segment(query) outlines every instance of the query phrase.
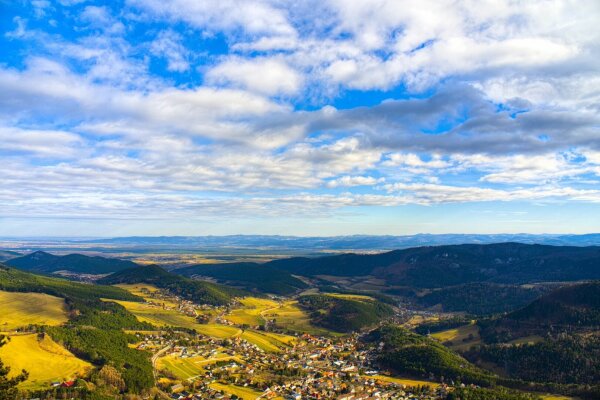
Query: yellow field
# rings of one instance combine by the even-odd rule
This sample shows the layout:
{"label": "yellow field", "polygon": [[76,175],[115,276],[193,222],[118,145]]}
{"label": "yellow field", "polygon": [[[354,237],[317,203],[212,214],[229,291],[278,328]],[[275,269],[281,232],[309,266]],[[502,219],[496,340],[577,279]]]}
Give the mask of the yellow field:
{"label": "yellow field", "polygon": [[408,386],[429,386],[435,388],[439,386],[439,384],[434,382],[419,380],[408,379],[392,377],[383,375],[375,375],[371,376],[363,376],[367,378],[378,379],[382,381],[390,382],[394,383],[401,384]]}
{"label": "yellow field", "polygon": [[352,300],[367,301],[371,301],[375,300],[371,297],[366,295],[347,294],[331,293],[327,293],[328,296],[330,296],[338,298]]}
{"label": "yellow field", "polygon": [[252,326],[264,324],[265,321],[262,315],[271,309],[278,307],[278,302],[268,299],[264,299],[252,297],[247,297],[240,300],[243,305],[239,308],[233,310],[225,317],[230,321],[236,324],[247,324]]}
{"label": "yellow field", "polygon": [[325,329],[313,326],[310,322],[309,316],[299,306],[297,301],[293,300],[289,300],[284,302],[280,308],[270,310],[264,313],[263,316],[269,319],[275,319],[277,325],[295,332],[303,333],[307,333],[315,335],[335,335],[335,334]]}
{"label": "yellow field", "polygon": [[[465,350],[476,344],[480,344],[481,340],[479,334],[479,327],[474,323],[462,326],[457,328],[434,333],[430,336],[444,343],[450,341],[453,343],[447,347],[449,347],[455,350]],[[463,342],[463,339],[467,339],[471,333],[473,336],[473,340]]]}
{"label": "yellow field", "polygon": [[240,336],[240,337],[257,346],[263,350],[269,352],[279,352],[282,347],[288,346],[292,344],[296,339],[292,336],[283,335],[267,332],[262,332],[249,330],[245,330]]}
{"label": "yellow field", "polygon": [[36,334],[11,336],[9,342],[0,348],[0,358],[7,366],[11,367],[11,376],[19,373],[23,368],[29,372],[29,379],[21,384],[20,387],[30,389],[47,387],[50,382],[66,380],[85,375],[91,368],[91,364],[77,358],[67,350],[55,342],[47,334],[44,339],[39,340]]}
{"label": "yellow field", "polygon": [[261,396],[262,392],[257,391],[251,388],[243,387],[229,384],[229,385],[219,383],[215,382],[208,385],[216,390],[219,390],[227,393],[231,395],[236,395],[240,398],[244,400],[254,400]]}
{"label": "yellow field", "polygon": [[209,336],[222,339],[229,338],[238,335],[243,331],[235,327],[225,325],[215,324],[197,324],[194,328],[200,333]]}
{"label": "yellow field", "polygon": [[147,322],[159,327],[164,326],[177,326],[187,328],[196,328],[198,324],[195,319],[195,318],[187,316],[175,310],[163,309],[159,306],[155,306],[144,303],[127,301],[110,300],[122,305],[129,311],[135,315],[141,322]]}
{"label": "yellow field", "polygon": [[128,291],[133,294],[143,298],[147,301],[160,303],[164,303],[168,307],[172,307],[177,308],[178,304],[174,302],[167,299],[157,299],[152,297],[147,293],[149,292],[151,293],[160,292],[159,288],[153,285],[138,283],[140,284],[122,284],[114,285]]}
{"label": "yellow field", "polygon": [[544,395],[541,395],[542,400],[571,400],[574,398],[565,396],[560,395],[546,394],[542,394]]}
{"label": "yellow field", "polygon": [[157,367],[160,369],[165,369],[171,372],[180,379],[187,380],[195,377],[204,373],[203,367],[208,364],[212,364],[218,361],[225,361],[234,360],[242,365],[244,361],[237,357],[223,354],[217,354],[214,358],[207,359],[200,357],[181,358],[177,356],[168,356],[160,358],[157,363]]}
{"label": "yellow field", "polygon": [[64,300],[57,297],[39,293],[24,293],[0,291],[0,331],[8,331],[31,324],[48,325],[59,325],[67,321],[67,314]]}

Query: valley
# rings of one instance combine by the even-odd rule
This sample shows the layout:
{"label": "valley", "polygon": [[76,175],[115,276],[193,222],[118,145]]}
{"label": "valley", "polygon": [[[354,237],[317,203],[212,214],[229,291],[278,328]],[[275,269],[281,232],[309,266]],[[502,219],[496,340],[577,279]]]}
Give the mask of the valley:
{"label": "valley", "polygon": [[[594,249],[564,249],[581,255],[581,267],[572,264],[572,281],[550,281],[551,268],[538,283],[527,274],[511,272],[514,283],[497,283],[497,278],[455,272],[457,264],[474,271],[474,254],[490,252],[526,266],[549,255],[537,247],[495,246],[478,249],[459,247],[415,249],[370,255],[343,255],[320,258],[282,258],[265,263],[238,263],[162,268],[155,265],[132,265],[112,261],[96,270],[103,257],[61,257],[60,266],[72,280],[59,279],[46,265],[57,263],[55,257],[37,253],[9,263],[20,268],[0,268],[0,301],[5,344],[0,349],[0,359],[16,374],[24,367],[29,378],[18,386],[23,393],[53,395],[68,393],[91,400],[96,393],[114,396],[152,395],[161,398],[308,398],[343,398],[348,391],[387,398],[444,399],[463,392],[496,399],[534,399],[543,395],[593,399],[597,392],[597,364],[591,359],[597,355],[600,307],[597,301],[600,285],[593,281],[598,271],[591,266],[599,253]],[[437,286],[423,280],[432,260],[437,260],[441,273],[468,281]],[[406,272],[406,263],[416,263],[422,257],[424,271]],[[409,285],[399,285],[397,268],[413,282]],[[569,377],[560,374],[560,365],[573,364]],[[543,363],[535,363],[530,354],[545,354]],[[245,279],[245,273],[257,275],[254,279]],[[496,257],[495,266],[506,264]],[[369,275],[359,273],[362,264]],[[103,273],[115,265],[118,271]],[[32,359],[44,361],[30,366]]]}

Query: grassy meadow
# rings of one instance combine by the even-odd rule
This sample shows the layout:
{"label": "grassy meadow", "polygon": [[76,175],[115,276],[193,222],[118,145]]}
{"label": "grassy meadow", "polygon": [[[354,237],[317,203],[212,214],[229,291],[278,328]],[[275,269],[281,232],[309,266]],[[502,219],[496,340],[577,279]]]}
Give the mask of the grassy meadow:
{"label": "grassy meadow", "polygon": [[35,334],[10,336],[10,340],[0,349],[0,357],[7,366],[11,367],[11,375],[17,375],[23,368],[29,372],[29,379],[19,386],[25,389],[33,389],[47,387],[52,381],[61,381],[85,375],[91,368],[91,364],[76,357],[66,349],[55,342],[47,335],[42,340]]}
{"label": "grassy meadow", "polygon": [[[479,333],[479,327],[474,323],[473,323],[456,328],[438,332],[431,334],[432,337],[447,345],[454,350],[466,350],[472,346],[481,343],[481,339]],[[469,335],[472,335],[473,339],[468,341]],[[451,344],[447,343],[451,341]]]}
{"label": "grassy meadow", "polygon": [[0,332],[7,332],[30,324],[47,325],[53,326],[62,324],[68,320],[64,299],[40,293],[29,293],[0,291],[0,324]]}

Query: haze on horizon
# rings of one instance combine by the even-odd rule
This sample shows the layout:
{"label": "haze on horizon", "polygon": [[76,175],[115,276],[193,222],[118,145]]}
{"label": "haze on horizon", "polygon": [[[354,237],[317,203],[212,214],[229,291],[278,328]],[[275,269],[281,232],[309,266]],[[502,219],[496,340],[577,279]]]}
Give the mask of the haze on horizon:
{"label": "haze on horizon", "polygon": [[272,234],[312,236],[363,234],[464,233],[598,233],[600,217],[600,19],[600,3],[593,1],[418,1],[355,0],[257,1],[128,0],[111,2],[62,0],[58,1],[0,2],[0,236],[83,236]]}

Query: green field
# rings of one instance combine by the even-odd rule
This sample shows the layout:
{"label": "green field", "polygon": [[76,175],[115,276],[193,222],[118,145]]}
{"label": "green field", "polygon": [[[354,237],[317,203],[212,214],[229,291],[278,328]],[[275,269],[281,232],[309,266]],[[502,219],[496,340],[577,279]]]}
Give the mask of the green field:
{"label": "green field", "polygon": [[59,325],[67,321],[67,314],[64,300],[60,298],[40,293],[32,293],[10,292],[0,291],[0,331],[8,331],[31,324],[46,325]]}
{"label": "green field", "polygon": [[208,385],[216,390],[219,390],[227,393],[231,395],[235,395],[244,400],[254,400],[261,396],[262,392],[257,391],[251,388],[244,387],[228,384],[223,384],[215,382]]}
{"label": "green field", "polygon": [[47,335],[39,341],[36,334],[10,336],[10,341],[0,348],[0,357],[7,366],[11,367],[11,375],[17,375],[23,368],[29,372],[29,379],[19,385],[23,388],[32,389],[46,387],[53,381],[62,381],[85,375],[91,368],[91,364],[79,359],[63,347],[58,344]]}

